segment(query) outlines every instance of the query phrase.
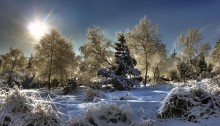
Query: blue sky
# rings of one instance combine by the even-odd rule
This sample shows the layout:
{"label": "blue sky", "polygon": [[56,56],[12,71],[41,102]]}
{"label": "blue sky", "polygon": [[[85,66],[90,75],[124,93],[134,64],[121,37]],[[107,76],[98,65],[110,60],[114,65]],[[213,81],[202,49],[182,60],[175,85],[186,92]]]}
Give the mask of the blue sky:
{"label": "blue sky", "polygon": [[[120,31],[125,32],[127,28],[131,29],[138,23],[140,19],[146,16],[154,23],[160,25],[160,33],[162,41],[166,44],[168,50],[170,51],[175,48],[176,38],[181,32],[185,32],[191,28],[199,28],[202,33],[203,42],[209,42],[213,47],[218,39],[220,39],[220,0],[0,0],[0,54],[7,52],[9,47],[16,48],[14,47],[21,48],[27,56],[34,52],[34,41],[36,41],[28,32],[27,25],[36,18],[40,20],[46,20],[47,24],[59,30],[66,37],[73,40],[76,52],[80,46],[86,41],[86,32],[88,28],[97,25],[101,26],[106,33],[106,37],[115,41],[117,40],[114,37],[115,32]],[[46,18],[50,12],[52,14],[47,18]]]}

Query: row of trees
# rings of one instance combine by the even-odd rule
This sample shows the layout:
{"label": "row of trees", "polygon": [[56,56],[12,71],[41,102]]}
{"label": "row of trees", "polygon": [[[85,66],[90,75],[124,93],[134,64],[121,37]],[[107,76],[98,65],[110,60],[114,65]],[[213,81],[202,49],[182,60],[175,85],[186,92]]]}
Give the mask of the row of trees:
{"label": "row of trees", "polygon": [[[220,42],[217,42],[215,47],[210,54],[211,48],[209,44],[203,42],[199,29],[191,29],[185,33],[181,33],[178,37],[177,40],[179,47],[179,53],[174,52],[170,57],[168,54],[165,45],[160,38],[158,25],[153,24],[147,17],[143,17],[133,29],[129,30],[122,36],[122,33],[116,33],[116,37],[119,38],[119,43],[114,44],[111,40],[107,39],[103,30],[99,27],[95,26],[88,29],[87,40],[80,48],[81,55],[76,57],[71,41],[62,36],[58,31],[54,30],[42,37],[39,43],[35,47],[35,54],[28,58],[24,56],[23,52],[19,49],[11,49],[8,53],[1,55],[0,65],[1,71],[1,76],[7,78],[7,83],[12,85],[12,82],[18,80],[23,81],[28,78],[31,78],[40,82],[45,82],[50,90],[52,80],[57,80],[61,86],[64,86],[67,79],[77,78],[80,83],[85,84],[91,84],[94,82],[103,82],[107,83],[105,79],[113,81],[117,81],[114,77],[118,76],[127,78],[139,78],[139,73],[142,77],[144,86],[149,82],[158,83],[164,80],[172,80],[176,79],[179,80],[188,78],[194,75],[194,78],[198,78],[203,72],[211,72],[219,70],[220,46]],[[131,68],[134,73],[129,71]],[[121,87],[113,86],[119,89]]]}
{"label": "row of trees", "polygon": [[23,53],[20,49],[15,48],[15,49],[10,48],[10,52],[3,55],[1,55],[1,75],[5,77],[9,86],[12,86],[12,83],[15,82],[20,83],[28,79],[32,78],[32,80],[28,83],[32,83],[34,81],[33,79],[43,82],[47,85],[50,90],[51,86],[51,80],[55,79],[59,80],[61,86],[64,86],[66,80],[71,77],[74,73],[75,69],[77,65],[75,51],[74,53],[73,47],[69,40],[68,40],[55,30],[52,30],[50,33],[43,36],[39,43],[35,46],[36,53],[35,55],[30,57],[30,58],[25,57]]}

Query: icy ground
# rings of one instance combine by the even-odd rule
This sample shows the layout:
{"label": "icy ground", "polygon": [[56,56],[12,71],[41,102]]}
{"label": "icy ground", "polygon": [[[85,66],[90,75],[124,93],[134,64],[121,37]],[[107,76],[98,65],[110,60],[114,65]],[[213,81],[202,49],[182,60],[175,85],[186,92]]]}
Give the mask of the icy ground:
{"label": "icy ground", "polygon": [[[49,101],[54,103],[57,110],[58,110],[62,113],[63,117],[64,120],[70,117],[76,116],[84,112],[90,106],[95,106],[101,102],[114,103],[118,104],[119,105],[129,103],[133,111],[134,114],[141,114],[143,118],[144,117],[149,118],[155,120],[157,125],[160,126],[215,126],[220,126],[220,115],[216,117],[215,116],[211,116],[210,118],[202,120],[198,123],[190,122],[178,119],[179,118],[158,119],[156,116],[157,111],[160,106],[160,103],[173,87],[173,86],[166,84],[162,85],[160,85],[154,86],[144,87],[137,89],[129,91],[104,92],[104,93],[106,97],[105,98],[100,100],[96,99],[92,102],[83,102],[83,87],[80,87],[77,92],[74,93],[70,95],[57,95],[60,93],[55,91],[55,95],[51,95],[51,99],[53,100]],[[39,94],[42,98],[42,99],[46,100],[47,93],[44,92],[46,91],[40,90],[22,90],[24,91],[31,95],[32,93]],[[207,82],[203,82],[201,83],[205,83]],[[38,95],[34,95],[37,96],[38,98]]]}

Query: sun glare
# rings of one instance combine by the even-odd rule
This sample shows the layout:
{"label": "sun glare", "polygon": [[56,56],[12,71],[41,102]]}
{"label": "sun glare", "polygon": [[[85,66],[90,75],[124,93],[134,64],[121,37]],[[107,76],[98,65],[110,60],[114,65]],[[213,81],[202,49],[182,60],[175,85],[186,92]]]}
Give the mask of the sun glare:
{"label": "sun glare", "polygon": [[46,23],[38,21],[34,21],[36,22],[33,22],[28,25],[28,29],[33,36],[34,38],[39,39],[47,32],[48,32],[48,25],[47,27]]}

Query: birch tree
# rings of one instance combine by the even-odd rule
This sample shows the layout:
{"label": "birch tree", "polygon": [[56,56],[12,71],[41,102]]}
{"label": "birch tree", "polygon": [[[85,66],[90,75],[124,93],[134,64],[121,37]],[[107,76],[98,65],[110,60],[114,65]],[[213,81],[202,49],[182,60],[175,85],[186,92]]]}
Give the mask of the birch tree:
{"label": "birch tree", "polygon": [[[179,47],[181,47],[183,56],[183,64],[185,64],[189,66],[192,71],[193,73],[194,71],[193,78],[198,78],[198,74],[199,76],[203,71],[207,71],[207,64],[205,60],[205,57],[207,57],[211,48],[209,44],[207,43],[202,42],[202,38],[199,29],[193,28],[191,29],[189,29],[186,34],[182,33],[178,36],[177,40],[178,40]],[[180,74],[181,73],[181,69],[179,69]]]}
{"label": "birch tree", "polygon": [[112,60],[113,62],[113,52],[111,51],[112,43],[111,41],[105,38],[105,35],[101,28],[97,26],[95,26],[93,27],[88,29],[87,38],[87,39],[86,43],[82,46],[81,45],[80,49],[83,59],[81,66],[82,72],[84,69],[84,75],[85,73],[92,78],[96,76],[97,74],[97,70],[102,67],[105,66],[114,66]]}
{"label": "birch tree", "polygon": [[202,39],[201,34],[199,30],[200,29],[193,28],[191,29],[189,29],[186,34],[182,33],[179,35],[177,39],[179,46],[180,47],[182,48],[182,53],[185,57],[187,61],[191,62],[194,58],[202,54],[202,55],[206,55],[206,56],[208,55],[211,48],[209,44],[207,43],[202,42]]}
{"label": "birch tree", "polygon": [[141,73],[144,73],[144,84],[146,84],[148,79],[148,73],[151,62],[154,58],[157,58],[158,62],[157,63],[160,61],[161,57],[166,55],[166,52],[165,45],[161,42],[159,34],[159,27],[151,22],[147,17],[145,17],[138,22],[140,23],[136,25],[133,30],[129,31],[126,35],[127,40],[130,47],[130,48],[134,50],[134,55],[135,55],[138,62],[138,65],[136,65],[141,67],[140,70],[145,71]]}
{"label": "birch tree", "polygon": [[184,56],[185,56],[188,61],[191,61],[192,59],[196,54],[196,52],[198,48],[199,43],[201,40],[201,35],[198,29],[189,29],[185,36],[184,33],[181,33],[178,37],[178,42],[179,46],[183,48],[182,52]]}

